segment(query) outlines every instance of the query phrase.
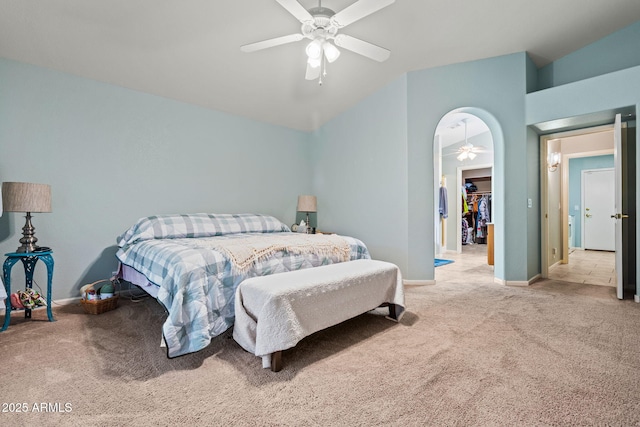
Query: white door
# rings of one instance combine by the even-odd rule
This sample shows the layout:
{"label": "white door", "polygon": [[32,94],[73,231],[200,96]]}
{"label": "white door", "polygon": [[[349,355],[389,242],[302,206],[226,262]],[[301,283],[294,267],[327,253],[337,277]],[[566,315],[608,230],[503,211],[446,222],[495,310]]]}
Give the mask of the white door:
{"label": "white door", "polygon": [[615,210],[611,217],[615,224],[615,263],[616,277],[617,297],[623,300],[623,274],[622,251],[622,219],[628,217],[622,211],[622,158],[621,115],[616,113],[614,128],[614,157],[615,179]]}
{"label": "white door", "polygon": [[615,213],[615,195],[613,190],[615,185],[615,176],[614,169],[599,169],[597,170],[585,170],[582,174],[583,196],[584,201],[583,218],[584,240],[584,248],[588,250],[596,250],[615,251],[615,220],[611,219],[611,215]]}

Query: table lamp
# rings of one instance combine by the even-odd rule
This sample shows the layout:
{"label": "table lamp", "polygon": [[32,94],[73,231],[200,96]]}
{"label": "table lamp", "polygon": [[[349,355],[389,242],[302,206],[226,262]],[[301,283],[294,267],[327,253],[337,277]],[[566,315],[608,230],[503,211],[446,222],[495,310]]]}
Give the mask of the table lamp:
{"label": "table lamp", "polygon": [[317,212],[317,201],[316,196],[306,195],[300,195],[298,198],[297,212],[306,212],[306,218],[307,234],[309,231],[309,212]]}
{"label": "table lamp", "polygon": [[3,210],[9,212],[26,212],[26,225],[22,228],[23,236],[20,240],[21,246],[15,251],[19,253],[27,253],[36,251],[40,247],[36,245],[37,239],[35,236],[35,229],[31,222],[31,212],[51,212],[51,187],[46,184],[41,184],[18,182],[2,182],[2,198]]}

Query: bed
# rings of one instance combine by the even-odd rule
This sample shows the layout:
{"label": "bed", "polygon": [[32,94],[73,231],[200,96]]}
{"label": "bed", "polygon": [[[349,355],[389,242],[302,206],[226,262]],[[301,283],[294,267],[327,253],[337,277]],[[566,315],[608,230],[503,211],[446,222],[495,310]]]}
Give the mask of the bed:
{"label": "bed", "polygon": [[333,235],[317,235],[292,232],[289,227],[272,216],[256,214],[199,214],[149,216],[142,218],[117,238],[118,249],[116,256],[120,263],[119,277],[141,287],[156,299],[165,309],[168,315],[162,329],[168,357],[172,358],[204,349],[214,338],[233,326],[235,290],[242,281],[250,277],[280,273],[359,259],[370,259],[369,251],[363,242],[353,237]]}

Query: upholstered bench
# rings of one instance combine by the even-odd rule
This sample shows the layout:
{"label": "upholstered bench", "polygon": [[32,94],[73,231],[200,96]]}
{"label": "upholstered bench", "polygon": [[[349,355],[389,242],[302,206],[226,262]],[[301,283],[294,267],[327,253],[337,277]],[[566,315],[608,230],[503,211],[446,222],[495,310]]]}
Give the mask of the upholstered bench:
{"label": "upholstered bench", "polygon": [[233,337],[244,349],[262,358],[264,368],[277,372],[282,368],[282,351],[293,347],[306,336],[354,317],[381,306],[388,306],[390,319],[399,320],[404,310],[404,295],[401,273],[396,265],[386,262],[374,260],[356,260],[347,262],[246,279],[237,287],[235,298],[235,320]]}

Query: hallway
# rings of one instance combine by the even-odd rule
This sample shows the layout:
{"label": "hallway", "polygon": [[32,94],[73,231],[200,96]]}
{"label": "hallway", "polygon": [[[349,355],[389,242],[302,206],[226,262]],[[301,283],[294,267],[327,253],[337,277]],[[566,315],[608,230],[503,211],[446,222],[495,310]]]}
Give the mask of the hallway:
{"label": "hallway", "polygon": [[[568,264],[557,264],[550,269],[549,279],[564,282],[615,287],[615,252],[572,249]],[[441,258],[454,260],[454,263],[435,268],[435,275],[436,283],[447,282],[474,282],[493,283],[494,267],[487,264],[487,246],[482,244],[475,244],[462,246],[462,254],[448,253]]]}
{"label": "hallway", "polygon": [[548,278],[568,282],[616,287],[615,270],[615,252],[589,250],[575,249],[571,249],[569,256],[569,264],[557,264],[550,268]]}

